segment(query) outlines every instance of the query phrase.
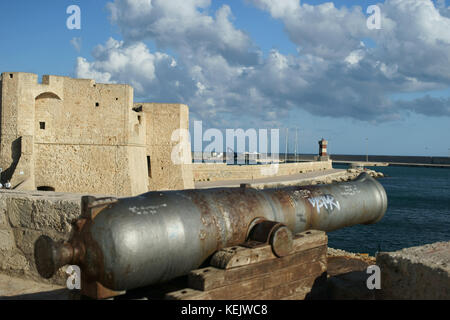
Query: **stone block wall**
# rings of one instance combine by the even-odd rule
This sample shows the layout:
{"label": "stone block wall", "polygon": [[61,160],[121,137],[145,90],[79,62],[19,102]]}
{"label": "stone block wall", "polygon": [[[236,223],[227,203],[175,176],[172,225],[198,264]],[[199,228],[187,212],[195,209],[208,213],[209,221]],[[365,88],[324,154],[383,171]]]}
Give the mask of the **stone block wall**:
{"label": "stone block wall", "polygon": [[[194,188],[194,183],[192,171],[191,145],[187,135],[189,128],[189,111],[188,106],[181,104],[147,103],[136,103],[135,107],[140,108],[141,106],[146,119],[147,149],[147,155],[149,163],[148,174],[149,186],[149,190],[191,189]],[[177,157],[175,162],[173,156]]]}
{"label": "stone block wall", "polygon": [[302,173],[332,169],[332,161],[318,161],[316,162],[308,162],[292,163],[273,165],[228,165],[224,163],[193,163],[193,169],[194,181],[215,181],[226,180],[249,179],[253,179],[268,178],[276,176],[284,176]]}
{"label": "stone block wall", "polygon": [[377,299],[413,300],[432,299],[437,299],[450,300],[450,242],[439,242],[422,246],[407,248],[393,252],[385,252],[377,254],[376,263],[380,267],[381,275],[381,289],[377,291]]}
{"label": "stone block wall", "polygon": [[13,188],[21,190],[33,190],[43,187],[60,192],[75,192],[106,193],[120,196],[135,195],[148,191],[148,180],[142,173],[146,171],[145,150],[146,146],[145,123],[142,112],[138,112],[133,109],[133,87],[123,84],[98,84],[89,79],[76,79],[58,76],[43,76],[41,84],[38,80],[38,75],[30,73],[16,72],[12,73],[2,73],[0,109],[1,113],[1,139],[0,154],[1,182],[11,181]]}
{"label": "stone block wall", "polygon": [[53,240],[68,240],[72,229],[71,222],[81,216],[81,195],[77,194],[30,191],[11,191],[1,190],[0,195],[0,273],[47,283],[65,284],[67,277],[61,269],[51,280],[46,280],[38,275],[34,262],[34,243],[39,236],[43,234],[50,236]]}

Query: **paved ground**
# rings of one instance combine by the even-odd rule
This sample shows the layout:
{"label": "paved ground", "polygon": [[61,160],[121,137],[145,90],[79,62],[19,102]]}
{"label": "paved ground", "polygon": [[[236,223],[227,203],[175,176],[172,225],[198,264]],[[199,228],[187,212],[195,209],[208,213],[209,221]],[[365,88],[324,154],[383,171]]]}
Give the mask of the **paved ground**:
{"label": "paved ground", "polygon": [[[339,250],[328,248],[328,275],[329,279],[328,284],[328,299],[373,299],[365,287],[365,279],[368,277],[365,271],[368,265],[373,264],[375,259],[372,257],[365,257],[355,254]],[[81,298],[76,291],[70,291],[63,286],[50,285],[8,276],[0,273],[0,300],[78,300]],[[153,292],[150,286],[149,288],[142,288],[129,291],[125,296],[118,297],[115,299],[135,299],[142,300],[145,296],[150,294],[155,299],[164,299],[160,289]],[[164,292],[176,291],[187,286],[185,278],[176,282],[167,282]]]}
{"label": "paved ground", "polygon": [[292,185],[297,184],[314,179],[331,177],[346,172],[346,169],[330,169],[325,171],[296,174],[286,176],[268,177],[269,178],[252,179],[232,180],[197,182],[195,184],[195,188],[205,188],[228,187],[239,187],[242,183],[249,184],[253,187],[260,185],[266,185],[266,186],[283,184],[284,185]]}
{"label": "paved ground", "polygon": [[69,298],[69,292],[66,288],[59,286],[40,283],[34,281],[17,278],[2,274],[0,274],[0,300],[65,300]]}

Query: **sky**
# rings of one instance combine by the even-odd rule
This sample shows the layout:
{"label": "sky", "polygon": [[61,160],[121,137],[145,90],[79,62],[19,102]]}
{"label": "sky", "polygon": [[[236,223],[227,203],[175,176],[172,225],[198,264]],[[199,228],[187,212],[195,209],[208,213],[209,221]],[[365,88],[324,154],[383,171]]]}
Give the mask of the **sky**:
{"label": "sky", "polygon": [[[226,129],[280,129],[280,149],[284,150],[285,132],[288,127],[288,152],[317,153],[319,138],[329,139],[329,154],[406,155],[450,156],[450,0],[321,1],[275,0],[94,0],[0,1],[0,72],[31,72],[41,75],[50,74],[92,79],[104,83],[128,83],[134,87],[135,101],[181,103],[189,105],[191,135],[194,121],[202,121],[203,131],[209,128]],[[68,29],[67,22],[74,12],[66,10],[74,4],[80,8],[80,29]],[[377,6],[380,14],[376,28],[368,28],[368,21],[374,23],[374,11],[367,11],[370,6]],[[297,148],[294,132],[298,131]]]}

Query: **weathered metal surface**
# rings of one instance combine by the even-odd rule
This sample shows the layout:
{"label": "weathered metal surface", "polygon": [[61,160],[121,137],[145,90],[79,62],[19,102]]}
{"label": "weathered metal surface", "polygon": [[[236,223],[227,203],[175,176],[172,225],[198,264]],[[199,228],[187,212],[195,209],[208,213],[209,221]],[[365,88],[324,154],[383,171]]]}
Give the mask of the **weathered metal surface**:
{"label": "weathered metal surface", "polygon": [[251,230],[247,239],[247,242],[252,241],[263,243],[267,243],[271,245],[274,254],[279,257],[285,256],[289,254],[292,250],[293,246],[293,239],[292,232],[283,224],[278,222],[267,220],[261,220],[254,225]]}
{"label": "weathered metal surface", "polygon": [[291,231],[285,226],[281,226],[275,230],[271,235],[269,242],[275,255],[278,257],[283,257],[288,255],[292,252],[293,248],[293,236]]}
{"label": "weathered metal surface", "polygon": [[[54,259],[62,254],[49,254],[46,250],[58,250],[48,241],[40,241],[35,263],[43,265],[41,275],[47,277],[64,264],[78,264],[87,279],[98,282],[111,290],[126,290],[166,281],[185,274],[197,268],[219,249],[244,243],[255,221],[268,220],[282,223],[294,233],[310,229],[330,231],[352,225],[374,223],[382,218],[387,208],[387,197],[382,185],[365,173],[353,181],[330,185],[321,185],[259,190],[248,188],[225,188],[156,192],[150,192],[136,197],[98,201],[89,198],[84,205],[88,214],[83,215],[85,220],[65,247],[72,254],[64,255],[65,259]],[[51,263],[45,261],[51,258]]]}

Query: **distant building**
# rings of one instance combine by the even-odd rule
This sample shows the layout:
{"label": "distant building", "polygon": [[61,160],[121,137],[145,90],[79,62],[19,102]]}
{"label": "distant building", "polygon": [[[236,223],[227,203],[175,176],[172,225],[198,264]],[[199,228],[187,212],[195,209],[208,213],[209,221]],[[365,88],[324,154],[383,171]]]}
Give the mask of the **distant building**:
{"label": "distant building", "polygon": [[328,141],[323,138],[318,142],[319,144],[319,155],[317,160],[322,161],[327,161],[329,160],[329,156],[327,150]]}
{"label": "distant building", "polygon": [[[53,190],[61,192],[72,192],[126,196],[139,194],[152,190],[162,190],[194,188],[189,141],[172,141],[172,133],[178,129],[188,129],[189,119],[188,106],[179,104],[133,103],[133,87],[123,84],[97,84],[94,80],[76,79],[58,76],[43,76],[42,83],[38,83],[38,77],[35,73],[2,73],[0,83],[0,110],[1,114],[0,135],[0,154],[1,182],[4,186],[8,181],[13,189],[32,190]],[[182,153],[182,164],[173,163],[171,157],[176,145],[188,151]]]}

